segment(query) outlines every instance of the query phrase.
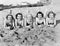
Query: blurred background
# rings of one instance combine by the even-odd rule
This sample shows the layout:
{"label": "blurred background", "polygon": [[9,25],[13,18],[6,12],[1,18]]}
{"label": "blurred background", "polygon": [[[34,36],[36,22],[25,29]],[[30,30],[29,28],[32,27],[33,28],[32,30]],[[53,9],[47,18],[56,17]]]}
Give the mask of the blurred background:
{"label": "blurred background", "polygon": [[[29,14],[30,14],[34,15],[32,16],[35,17],[38,11],[42,11],[44,14],[44,16],[46,16],[48,12],[52,10],[53,11],[56,13],[56,19],[58,20],[60,20],[60,0],[0,0],[0,8],[1,10],[1,6],[4,5],[3,7],[8,5],[9,7],[9,5],[11,6],[15,6],[19,5],[17,6],[22,5],[35,4],[41,4],[41,1],[44,5],[44,6],[31,7],[27,7],[17,8],[13,8],[5,9],[0,11],[0,28],[4,23],[4,19],[5,21],[6,15],[7,15],[11,13],[14,17],[15,19],[15,15],[19,12],[23,14],[23,16],[25,16]],[[57,39],[59,42],[57,43],[60,43],[60,25],[59,23],[58,26],[56,28],[56,32],[58,35],[56,36],[59,36],[55,38],[59,38]],[[45,4],[46,4],[47,5],[45,5]],[[10,11],[11,11],[11,12],[10,13]],[[57,29],[58,29],[58,30],[57,31]],[[60,21],[59,21],[59,22],[60,22]]]}
{"label": "blurred background", "polygon": [[[10,14],[10,10],[12,10],[11,14],[15,17],[15,15],[19,12],[23,14],[25,16],[29,13],[33,15],[35,17],[38,11],[42,11],[46,17],[46,14],[51,10],[53,10],[56,14],[56,19],[59,20],[60,18],[60,0],[0,0],[0,7],[1,9],[1,5],[5,5],[3,6],[9,5],[15,6],[19,5],[23,5],[34,4],[41,3],[41,2],[45,4],[49,4],[49,5],[40,6],[38,7],[39,6],[35,7],[28,7],[16,8],[5,9],[0,11],[0,24],[3,24],[3,22],[7,14]],[[48,2],[49,3],[47,3],[47,2]]]}

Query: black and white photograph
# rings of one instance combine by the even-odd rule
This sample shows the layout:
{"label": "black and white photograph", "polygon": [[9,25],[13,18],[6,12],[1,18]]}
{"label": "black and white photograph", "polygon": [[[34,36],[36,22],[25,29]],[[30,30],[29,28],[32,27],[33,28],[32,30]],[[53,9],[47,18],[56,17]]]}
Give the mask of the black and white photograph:
{"label": "black and white photograph", "polygon": [[60,0],[0,0],[0,46],[60,46]]}

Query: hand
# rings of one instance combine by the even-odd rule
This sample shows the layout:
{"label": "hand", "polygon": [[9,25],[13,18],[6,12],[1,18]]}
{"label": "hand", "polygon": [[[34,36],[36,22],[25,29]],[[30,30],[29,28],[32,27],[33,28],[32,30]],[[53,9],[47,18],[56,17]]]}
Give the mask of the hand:
{"label": "hand", "polygon": [[54,27],[54,25],[50,25],[50,27]]}
{"label": "hand", "polygon": [[10,27],[5,27],[5,29],[10,30]]}

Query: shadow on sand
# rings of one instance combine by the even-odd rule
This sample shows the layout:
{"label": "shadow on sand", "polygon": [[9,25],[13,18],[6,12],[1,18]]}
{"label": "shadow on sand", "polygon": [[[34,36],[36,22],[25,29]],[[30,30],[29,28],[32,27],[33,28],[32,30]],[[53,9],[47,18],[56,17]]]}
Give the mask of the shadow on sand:
{"label": "shadow on sand", "polygon": [[57,26],[60,22],[60,20],[56,20],[56,24]]}

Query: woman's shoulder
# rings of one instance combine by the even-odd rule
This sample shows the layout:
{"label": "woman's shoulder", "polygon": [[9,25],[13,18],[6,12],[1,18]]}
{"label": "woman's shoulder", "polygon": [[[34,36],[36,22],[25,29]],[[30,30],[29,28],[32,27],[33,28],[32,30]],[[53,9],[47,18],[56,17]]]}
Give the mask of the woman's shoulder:
{"label": "woman's shoulder", "polygon": [[42,18],[42,20],[45,20],[47,18]]}
{"label": "woman's shoulder", "polygon": [[46,18],[46,20],[50,20],[50,18]]}
{"label": "woman's shoulder", "polygon": [[17,20],[14,21],[17,22]]}
{"label": "woman's shoulder", "polygon": [[36,19],[38,19],[37,17]]}
{"label": "woman's shoulder", "polygon": [[3,21],[7,23],[9,21],[6,19]]}
{"label": "woman's shoulder", "polygon": [[36,22],[37,21],[40,19],[36,18]]}

